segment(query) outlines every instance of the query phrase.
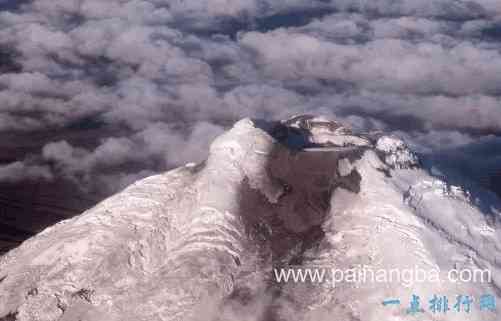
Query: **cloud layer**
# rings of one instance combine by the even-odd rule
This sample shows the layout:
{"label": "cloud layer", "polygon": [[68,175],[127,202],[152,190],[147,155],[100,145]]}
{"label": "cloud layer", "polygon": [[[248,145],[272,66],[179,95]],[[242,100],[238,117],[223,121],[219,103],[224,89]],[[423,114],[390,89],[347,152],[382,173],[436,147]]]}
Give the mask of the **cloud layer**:
{"label": "cloud layer", "polygon": [[[0,0],[0,89],[0,132],[16,133],[21,137],[41,137],[39,145],[26,149],[25,154],[0,163],[0,180],[15,181],[64,177],[86,189],[104,188],[111,192],[138,178],[187,162],[203,159],[209,142],[233,121],[246,116],[280,118],[302,112],[335,115],[360,130],[376,129],[395,132],[407,137],[418,149],[431,154],[482,144],[501,132],[501,4],[496,0],[457,1],[449,0],[306,1],[302,0],[202,0],[44,0],[20,1]],[[464,159],[466,165],[480,162],[489,174],[498,166],[482,157]]]}

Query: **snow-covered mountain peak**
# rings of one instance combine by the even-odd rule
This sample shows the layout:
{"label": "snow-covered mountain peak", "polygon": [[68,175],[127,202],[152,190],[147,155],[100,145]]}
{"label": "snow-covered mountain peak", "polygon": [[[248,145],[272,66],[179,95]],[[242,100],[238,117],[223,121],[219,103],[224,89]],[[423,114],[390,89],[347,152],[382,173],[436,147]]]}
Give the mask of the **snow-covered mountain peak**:
{"label": "snow-covered mountain peak", "polygon": [[[416,157],[403,141],[391,136],[354,133],[336,121],[310,116],[299,116],[285,121],[242,120],[212,142],[207,160],[200,164],[190,164],[168,172],[143,179],[78,216],[52,226],[0,258],[0,320],[35,321],[129,321],[199,321],[206,320],[229,321],[325,321],[329,320],[396,321],[409,320],[408,301],[417,296],[422,297],[419,320],[476,321],[495,321],[501,319],[500,311],[479,311],[478,303],[485,294],[501,300],[501,230],[499,226],[499,202],[490,204],[493,213],[486,213],[469,199],[463,189],[431,176],[419,165]],[[395,271],[405,273],[405,279],[388,282],[333,282],[331,271],[363,267],[373,272]],[[435,314],[428,309],[428,300],[435,295],[447,296],[453,306],[458,295],[471,298],[476,305],[467,316],[463,313]],[[275,269],[325,270],[325,280],[280,282],[276,278]],[[454,282],[447,278],[448,272],[456,268],[471,271],[491,271],[492,279],[488,282]],[[437,270],[439,281],[409,279],[409,272]],[[381,303],[389,299],[402,301],[399,306],[386,306]]]}
{"label": "snow-covered mountain peak", "polygon": [[302,115],[298,115],[280,122],[275,129],[275,131],[282,131],[279,135],[284,136],[290,140],[297,136],[296,141],[302,141],[304,145],[300,148],[315,148],[319,150],[322,148],[330,148],[356,146],[370,146],[371,142],[367,138],[354,134],[350,128],[335,120],[324,116]]}

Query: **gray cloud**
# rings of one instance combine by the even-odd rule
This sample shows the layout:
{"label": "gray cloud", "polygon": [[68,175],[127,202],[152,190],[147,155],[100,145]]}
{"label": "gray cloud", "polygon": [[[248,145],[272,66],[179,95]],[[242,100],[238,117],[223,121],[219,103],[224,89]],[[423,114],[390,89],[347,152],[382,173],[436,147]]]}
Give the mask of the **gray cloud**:
{"label": "gray cloud", "polygon": [[0,166],[0,181],[15,182],[24,180],[43,179],[48,180],[52,179],[52,175],[48,167],[43,166],[33,165],[28,165],[22,162],[18,161],[4,166]]}
{"label": "gray cloud", "polygon": [[[393,131],[405,137],[422,151],[433,154],[447,146],[460,149],[500,132],[501,44],[501,6],[497,0],[458,1],[454,0],[384,0],[370,1],[240,0],[236,1],[216,0],[191,1],[163,0],[34,0],[22,2],[0,1],[0,91],[0,132],[42,136],[40,146],[0,165],[0,180],[45,179],[62,176],[88,190],[104,186],[109,193],[138,178],[187,162],[203,160],[209,141],[235,120],[246,116],[280,118],[303,112],[336,115],[360,130],[378,130]],[[464,164],[474,163],[474,158],[466,158]]]}

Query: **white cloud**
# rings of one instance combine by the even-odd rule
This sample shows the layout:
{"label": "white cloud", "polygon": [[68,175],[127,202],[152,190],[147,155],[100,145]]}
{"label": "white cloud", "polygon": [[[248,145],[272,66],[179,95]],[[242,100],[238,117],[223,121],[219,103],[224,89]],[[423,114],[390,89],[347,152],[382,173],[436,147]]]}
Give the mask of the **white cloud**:
{"label": "white cloud", "polygon": [[258,53],[259,57],[258,61],[266,76],[282,80],[293,80],[303,78],[313,78],[348,81],[360,88],[375,91],[423,94],[465,95],[478,93],[497,94],[501,83],[501,55],[498,50],[481,48],[466,40],[452,47],[434,43],[416,43],[399,39],[377,39],[364,44],[344,45],[325,40],[313,34],[294,32],[281,29],[266,33],[250,32],[241,37],[240,42]]}
{"label": "white cloud", "polygon": [[[36,177],[50,177],[48,163],[54,171],[82,183],[124,181],[185,162],[204,158],[209,140],[223,130],[222,125],[245,116],[279,118],[302,112],[335,114],[359,128],[407,131],[414,141],[423,144],[428,139],[468,143],[474,133],[499,133],[501,126],[499,114],[501,79],[501,42],[484,36],[485,31],[499,25],[500,4],[493,0],[460,1],[444,0],[311,1],[211,0],[196,1],[136,0],[33,0],[17,10],[0,12],[0,69],[9,71],[0,75],[0,130],[47,135],[38,153],[27,154],[24,162],[2,169],[18,174],[20,166],[44,170],[25,171]],[[73,135],[72,127],[90,128]]]}

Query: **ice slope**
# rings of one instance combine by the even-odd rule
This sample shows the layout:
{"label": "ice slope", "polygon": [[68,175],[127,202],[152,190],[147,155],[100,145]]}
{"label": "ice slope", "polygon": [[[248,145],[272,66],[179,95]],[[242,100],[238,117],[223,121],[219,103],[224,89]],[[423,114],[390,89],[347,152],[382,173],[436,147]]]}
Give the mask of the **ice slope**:
{"label": "ice slope", "polygon": [[[429,297],[435,294],[449,296],[451,308],[456,295],[468,295],[477,301],[482,294],[493,294],[499,301],[501,292],[499,204],[493,202],[487,214],[466,191],[433,177],[420,167],[416,156],[398,139],[386,136],[356,135],[335,122],[311,116],[300,116],[280,123],[244,119],[212,143],[207,161],[201,164],[190,164],[172,171],[139,181],[79,216],[50,227],[0,258],[0,320],[37,321],[61,320],[180,321],[225,320],[239,321],[318,320],[501,320],[499,312],[479,312],[475,302],[470,313],[433,314],[427,311],[415,316],[406,314],[407,302],[413,294],[421,295],[423,308],[427,308]],[[436,268],[445,272],[452,268],[486,268],[492,271],[493,283],[416,283],[407,287],[397,282],[381,284],[361,283],[338,283],[334,288],[329,280],[319,283],[278,283],[273,277],[273,269],[281,267],[339,269],[361,265],[375,269]],[[401,306],[382,306],[382,301],[389,298],[402,299]]]}

